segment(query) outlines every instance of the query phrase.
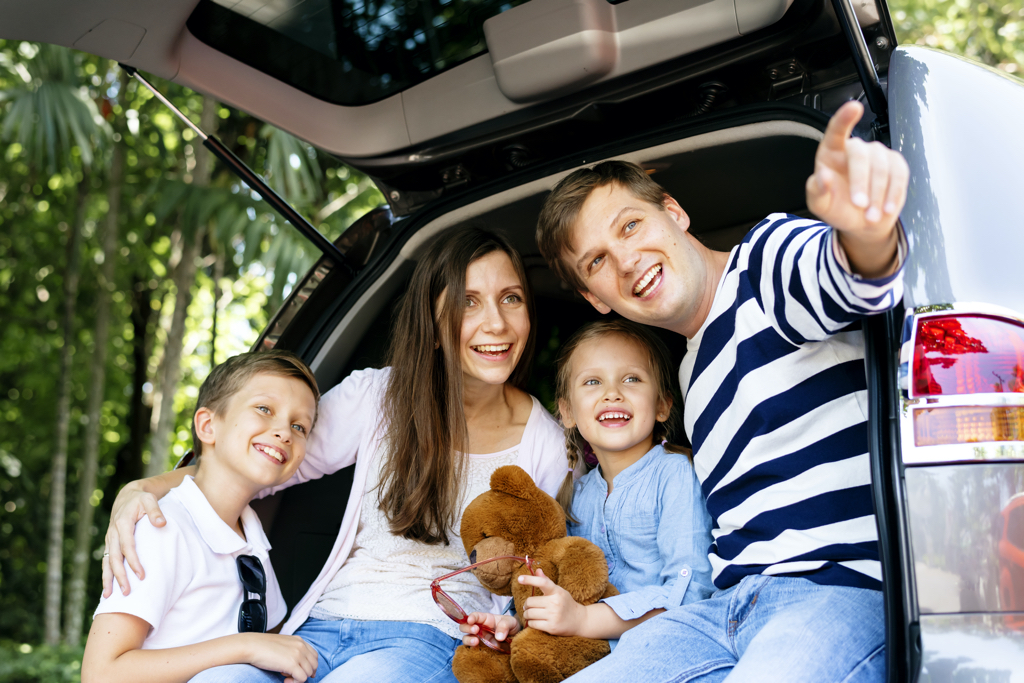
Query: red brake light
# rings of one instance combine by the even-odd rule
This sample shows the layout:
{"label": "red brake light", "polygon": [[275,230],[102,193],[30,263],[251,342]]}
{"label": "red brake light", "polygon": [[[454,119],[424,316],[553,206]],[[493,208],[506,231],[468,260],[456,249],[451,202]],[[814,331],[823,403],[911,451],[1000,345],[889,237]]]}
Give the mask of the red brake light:
{"label": "red brake light", "polygon": [[916,396],[1015,392],[1024,394],[1024,326],[1012,320],[979,315],[950,315],[919,319],[913,357],[913,388]]}

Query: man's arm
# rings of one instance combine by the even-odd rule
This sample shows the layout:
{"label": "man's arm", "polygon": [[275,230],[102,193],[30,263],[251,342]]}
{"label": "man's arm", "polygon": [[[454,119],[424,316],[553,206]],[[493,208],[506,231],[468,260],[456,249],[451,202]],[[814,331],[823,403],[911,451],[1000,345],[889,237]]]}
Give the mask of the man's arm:
{"label": "man's arm", "polygon": [[130,587],[124,565],[125,559],[140,580],[145,579],[145,572],[136,552],[134,535],[136,523],[144,516],[148,516],[150,523],[156,527],[164,527],[165,521],[157,501],[182,482],[186,475],[194,475],[197,467],[189,466],[144,479],[133,481],[123,487],[116,497],[112,508],[109,525],[105,537],[105,553],[102,560],[103,597],[111,596],[113,585],[112,580],[116,580],[124,595],[130,594]]}
{"label": "man's arm", "polygon": [[314,649],[299,637],[250,633],[227,636],[183,647],[145,650],[140,649],[151,626],[141,618],[123,613],[99,614],[93,622],[87,642],[82,665],[82,683],[108,683],[146,681],[150,683],[184,683],[200,672],[213,667],[230,664],[251,664],[260,668],[285,674],[285,683],[301,683],[315,674],[318,658]]}
{"label": "man's arm", "polygon": [[896,224],[906,199],[910,170],[901,155],[878,142],[869,143],[850,135],[863,113],[863,105],[854,101],[843,105],[831,119],[816,152],[814,173],[808,178],[806,186],[807,206],[818,217],[836,230],[839,243],[846,253],[852,272],[866,279],[882,278],[892,274],[898,266],[897,251],[898,238]]}

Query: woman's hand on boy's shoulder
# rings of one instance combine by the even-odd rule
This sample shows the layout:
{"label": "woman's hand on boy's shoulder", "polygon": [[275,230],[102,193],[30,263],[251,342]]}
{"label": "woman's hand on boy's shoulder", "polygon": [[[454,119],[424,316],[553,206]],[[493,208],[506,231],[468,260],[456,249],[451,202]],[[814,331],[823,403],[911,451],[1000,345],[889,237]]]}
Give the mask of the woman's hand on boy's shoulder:
{"label": "woman's hand on boy's shoulder", "polygon": [[115,579],[125,596],[130,593],[130,586],[124,566],[125,559],[139,580],[144,580],[145,572],[136,552],[135,541],[135,526],[143,516],[147,516],[154,527],[163,527],[166,523],[157,501],[171,489],[181,484],[185,476],[196,474],[196,467],[188,466],[148,478],[131,482],[123,487],[116,497],[113,505],[109,524],[105,537],[105,549],[102,564],[103,597],[110,597]]}
{"label": "woman's hand on boy's shoulder", "polygon": [[296,636],[262,633],[246,633],[239,636],[244,639],[247,652],[246,659],[248,663],[258,668],[282,674],[285,678],[284,683],[302,683],[315,675],[318,663],[317,651],[300,637]]}
{"label": "woman's hand on boy's shoulder", "polygon": [[109,597],[112,593],[114,579],[125,595],[130,594],[130,586],[124,566],[125,559],[140,581],[145,578],[145,573],[136,551],[134,534],[136,523],[146,515],[153,526],[162,527],[166,523],[158,504],[156,496],[139,488],[132,488],[133,482],[124,487],[116,498],[112,509],[110,521],[105,538],[105,551],[102,562],[103,597]]}

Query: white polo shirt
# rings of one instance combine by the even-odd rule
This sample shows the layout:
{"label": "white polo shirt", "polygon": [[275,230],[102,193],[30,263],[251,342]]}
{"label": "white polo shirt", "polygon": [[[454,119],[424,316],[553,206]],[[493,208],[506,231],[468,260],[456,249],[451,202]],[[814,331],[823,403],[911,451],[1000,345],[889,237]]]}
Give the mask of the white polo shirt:
{"label": "white polo shirt", "polygon": [[286,614],[286,607],[269,560],[270,544],[254,511],[247,505],[240,519],[247,541],[243,539],[218,516],[191,476],[187,476],[179,486],[171,490],[159,503],[167,523],[163,528],[154,527],[145,516],[137,523],[135,537],[137,552],[145,571],[145,580],[139,580],[125,563],[131,582],[131,593],[125,597],[115,584],[112,596],[101,600],[94,615],[106,613],[126,613],[139,617],[151,625],[142,649],[155,649],[182,646],[236,633],[240,605],[245,597],[234,559],[241,554],[259,557],[267,576],[268,629],[280,623]]}

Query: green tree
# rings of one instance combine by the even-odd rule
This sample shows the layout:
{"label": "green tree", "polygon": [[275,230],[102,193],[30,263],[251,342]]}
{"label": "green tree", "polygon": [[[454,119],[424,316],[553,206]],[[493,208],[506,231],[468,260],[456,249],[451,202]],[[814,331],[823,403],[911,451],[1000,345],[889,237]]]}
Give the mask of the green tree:
{"label": "green tree", "polygon": [[[171,442],[170,434],[174,426],[174,399],[180,378],[181,355],[187,309],[191,302],[197,264],[206,234],[208,220],[217,200],[217,194],[208,192],[214,160],[202,149],[197,155],[190,183],[182,187],[191,190],[185,193],[183,209],[177,215],[177,227],[173,234],[172,278],[175,294],[171,323],[168,330],[159,376],[158,392],[155,397],[152,424],[150,464],[146,471],[147,477],[165,471]],[[211,135],[216,134],[216,101],[210,97],[203,97],[201,128]]]}
{"label": "green tree", "polygon": [[80,271],[81,232],[85,219],[94,150],[105,142],[108,131],[93,102],[83,95],[74,59],[69,50],[44,44],[26,51],[26,60],[18,65],[24,82],[21,87],[4,91],[0,97],[11,102],[0,135],[5,140],[14,139],[28,154],[31,167],[44,167],[52,173],[57,168],[79,163],[81,170],[81,179],[74,204],[74,216],[68,238],[64,278],[63,345],[61,354],[55,447],[51,479],[49,547],[45,607],[45,640],[48,645],[57,645],[60,639],[60,609],[62,593],[63,546],[71,382],[71,362],[74,349],[75,311]]}
{"label": "green tree", "polygon": [[[119,133],[111,146],[107,171],[106,215],[101,222],[99,261],[101,265],[94,300],[95,318],[83,454],[79,474],[76,531],[64,625],[64,639],[67,646],[76,647],[80,644],[85,613],[86,584],[93,537],[93,523],[96,504],[93,499],[98,473],[102,413],[106,383],[106,371],[115,279],[115,263],[125,159],[123,136]],[[122,71],[118,83],[118,95],[123,94],[128,78]],[[112,62],[107,68],[121,71]]]}
{"label": "green tree", "polygon": [[[85,617],[99,598],[98,533],[105,527],[110,504],[120,485],[143,474],[146,459],[166,465],[169,458],[150,458],[152,398],[160,391],[159,370],[167,352],[175,307],[185,315],[180,341],[180,380],[167,394],[171,427],[164,438],[174,458],[189,445],[188,425],[198,386],[213,364],[250,347],[281,301],[320,253],[197,144],[197,138],[135,81],[124,82],[109,61],[66,51],[65,72],[74,99],[90,111],[89,123],[102,129],[98,136],[87,132],[84,119],[61,133],[56,112],[36,118],[24,102],[42,83],[37,57],[51,58],[50,48],[0,40],[0,136],[8,143],[0,149],[0,340],[0,663],[11,662],[18,676],[45,676],[41,662],[51,662],[72,677],[75,648],[37,648],[54,620],[66,643],[79,640]],[[361,215],[384,200],[369,180],[331,157],[247,115],[216,104],[210,108],[222,139],[333,240]],[[205,234],[194,242],[193,274],[177,288],[173,281],[182,237],[174,235],[187,225],[201,225]],[[202,96],[172,83],[157,81],[160,90],[193,117],[203,110]],[[66,413],[63,458],[55,457],[55,412]],[[210,161],[210,183],[202,189],[193,182],[204,158]],[[47,590],[59,600],[44,625]],[[111,133],[105,119],[114,123],[113,144],[103,148],[97,143]],[[61,294],[77,278],[77,296]],[[46,95],[66,109],[70,99]],[[179,292],[188,292],[188,301],[176,307]],[[63,355],[66,379],[59,379]],[[60,543],[46,542],[59,531]]]}
{"label": "green tree", "polygon": [[977,60],[1011,74],[1024,75],[1024,0],[995,0],[991,2],[978,2],[971,0],[890,0],[889,6],[900,42],[927,45]]}

